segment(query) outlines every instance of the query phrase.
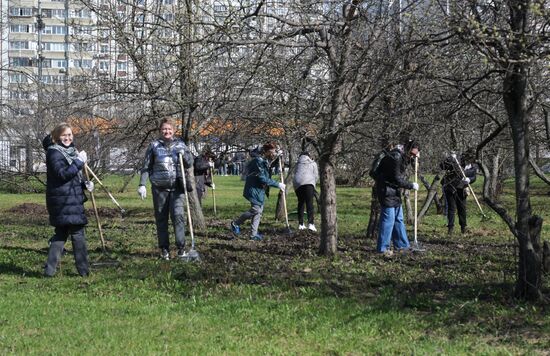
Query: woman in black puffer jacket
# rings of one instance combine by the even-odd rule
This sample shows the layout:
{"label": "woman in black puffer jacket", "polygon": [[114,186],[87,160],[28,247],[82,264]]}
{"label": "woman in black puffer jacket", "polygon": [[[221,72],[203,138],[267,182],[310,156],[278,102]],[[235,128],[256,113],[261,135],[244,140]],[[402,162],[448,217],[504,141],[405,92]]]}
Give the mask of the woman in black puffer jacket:
{"label": "woman in black puffer jacket", "polygon": [[65,123],[61,123],[52,131],[51,135],[46,137],[42,143],[46,151],[47,179],[46,202],[50,224],[55,227],[55,234],[51,239],[44,274],[49,277],[54,276],[66,241],[70,237],[72,243],[76,267],[80,276],[87,276],[89,272],[89,263],[84,231],[84,227],[87,223],[83,204],[85,199],[83,189],[93,190],[93,182],[84,182],[81,171],[87,159],[86,151],[76,151],[73,142],[73,135],[71,127]]}

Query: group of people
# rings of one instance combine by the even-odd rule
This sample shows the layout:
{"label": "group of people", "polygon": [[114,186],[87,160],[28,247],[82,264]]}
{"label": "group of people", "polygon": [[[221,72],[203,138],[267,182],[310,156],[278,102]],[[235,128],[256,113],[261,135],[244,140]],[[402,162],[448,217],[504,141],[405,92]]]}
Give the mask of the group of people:
{"label": "group of people", "polygon": [[[185,257],[185,223],[184,200],[187,189],[191,186],[181,168],[187,169],[193,166],[198,198],[200,202],[208,186],[215,189],[212,177],[214,166],[214,154],[206,149],[196,159],[181,138],[174,137],[175,127],[171,119],[163,119],[159,125],[160,137],[149,144],[141,171],[138,193],[142,200],[147,196],[147,179],[151,184],[151,188],[160,258],[170,260],[169,217],[173,226],[178,257]],[[87,156],[85,151],[77,151],[74,145],[72,129],[67,123],[61,123],[44,139],[43,146],[46,151],[47,177],[46,200],[50,223],[56,230],[51,240],[44,272],[46,276],[54,276],[66,241],[71,238],[77,271],[82,276],[89,275],[89,264],[84,230],[87,220],[84,212],[85,190],[92,192],[94,188],[93,182],[87,180],[83,172],[86,166]],[[419,146],[413,139],[405,144],[396,146],[385,154],[376,171],[375,177],[377,198],[381,206],[377,251],[384,254],[391,254],[390,243],[397,251],[410,248],[403,219],[401,196],[402,189],[419,190],[417,182],[409,182],[405,177],[406,166],[419,157]],[[287,186],[272,178],[272,164],[280,155],[274,143],[266,143],[260,149],[253,151],[245,169],[245,181],[243,196],[250,202],[250,208],[229,223],[231,231],[235,236],[242,233],[241,225],[251,219],[250,239],[256,241],[264,239],[258,230],[270,186],[285,192]],[[448,208],[448,228],[451,233],[454,226],[454,214],[457,209],[462,232],[466,231],[466,207],[467,186],[475,180],[476,168],[464,160],[469,156],[458,157],[453,154],[440,164],[447,173],[442,181]],[[305,150],[299,156],[293,178],[293,185],[298,201],[298,229],[303,230],[317,231],[314,222],[314,204],[315,186],[319,178],[317,164]],[[304,215],[307,211],[307,226],[304,221]]]}

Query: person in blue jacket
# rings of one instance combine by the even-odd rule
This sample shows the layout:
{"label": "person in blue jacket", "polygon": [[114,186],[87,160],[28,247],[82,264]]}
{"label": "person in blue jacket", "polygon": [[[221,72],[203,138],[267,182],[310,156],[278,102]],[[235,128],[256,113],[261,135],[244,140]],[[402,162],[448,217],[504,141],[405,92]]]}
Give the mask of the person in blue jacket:
{"label": "person in blue jacket", "polygon": [[[151,183],[155,218],[157,232],[158,246],[161,251],[161,259],[170,260],[170,245],[168,229],[168,220],[170,216],[174,229],[178,258],[185,257],[185,226],[183,176],[180,167],[179,156],[181,153],[185,170],[193,165],[193,156],[182,139],[174,137],[175,129],[174,123],[170,119],[166,118],[161,121],[159,128],[161,137],[152,142],[147,148],[141,174],[138,193],[142,200],[146,198],[146,183],[148,178]],[[191,184],[187,179],[186,189],[190,190]]]}
{"label": "person in blue jacket", "polygon": [[258,241],[262,240],[262,236],[258,232],[259,225],[261,220],[266,194],[270,186],[278,188],[284,193],[285,188],[285,184],[276,181],[271,178],[269,167],[270,167],[270,161],[276,158],[276,146],[271,143],[267,143],[262,146],[260,154],[254,157],[247,163],[246,170],[245,187],[244,185],[243,196],[249,201],[251,205],[250,209],[242,214],[235,220],[231,222],[231,229],[234,235],[240,235],[241,231],[240,227],[246,220],[251,219],[251,240]]}
{"label": "person in blue jacket", "polygon": [[45,276],[52,277],[55,273],[63,251],[65,242],[70,237],[72,243],[75,262],[78,273],[82,276],[87,276],[90,272],[84,228],[87,223],[84,207],[85,196],[83,189],[93,190],[93,183],[84,181],[82,174],[82,170],[87,160],[87,155],[85,151],[78,152],[74,146],[72,128],[66,123],[60,123],[43,141],[43,146],[46,151],[47,179],[46,196],[46,204],[49,215],[49,223],[55,227],[55,234],[50,240],[49,250],[44,272]]}

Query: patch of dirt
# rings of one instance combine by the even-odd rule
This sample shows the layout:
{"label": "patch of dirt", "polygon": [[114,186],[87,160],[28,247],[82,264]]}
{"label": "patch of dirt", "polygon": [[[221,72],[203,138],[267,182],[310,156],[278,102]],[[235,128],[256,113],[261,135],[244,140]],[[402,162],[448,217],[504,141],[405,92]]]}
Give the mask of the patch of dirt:
{"label": "patch of dirt", "polygon": [[[98,207],[98,215],[102,218],[116,218],[121,216],[121,214],[119,210],[115,208],[102,207]],[[90,217],[95,217],[94,209],[93,208],[89,208],[85,210],[87,216]]]}
{"label": "patch of dirt", "polygon": [[44,205],[33,203],[24,203],[22,204],[14,207],[8,210],[9,212],[17,214],[28,215],[47,215],[48,213],[46,206]]}

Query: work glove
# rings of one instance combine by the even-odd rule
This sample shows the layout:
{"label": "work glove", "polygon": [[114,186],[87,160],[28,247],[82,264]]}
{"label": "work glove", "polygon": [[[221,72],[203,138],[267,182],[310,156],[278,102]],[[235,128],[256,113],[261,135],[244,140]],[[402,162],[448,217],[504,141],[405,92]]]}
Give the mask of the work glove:
{"label": "work glove", "polygon": [[146,187],[142,185],[140,186],[139,186],[137,191],[141,199],[143,200],[145,199],[147,194],[146,193]]}
{"label": "work glove", "polygon": [[462,183],[466,185],[468,185],[470,183],[470,179],[466,177],[463,179],[462,178]]}
{"label": "work glove", "polygon": [[86,188],[89,192],[93,192],[95,187],[94,183],[91,181],[85,181],[84,183]]}
{"label": "work glove", "polygon": [[215,190],[215,184],[213,183],[211,183],[211,186],[212,190]]}
{"label": "work glove", "polygon": [[286,186],[284,183],[278,183],[278,188],[283,192],[285,192]]}
{"label": "work glove", "polygon": [[283,154],[283,150],[282,149],[278,149],[276,152],[277,156],[282,156]]}
{"label": "work glove", "polygon": [[412,190],[418,191],[419,190],[419,186],[418,183],[414,182],[412,184]]}
{"label": "work glove", "polygon": [[451,156],[453,159],[457,159],[457,157],[456,153],[452,153]]}
{"label": "work glove", "polygon": [[83,150],[79,152],[78,155],[77,159],[81,161],[84,165],[87,161],[87,153]]}
{"label": "work glove", "polygon": [[209,161],[209,167],[214,168],[215,167],[215,163],[213,161]]}

